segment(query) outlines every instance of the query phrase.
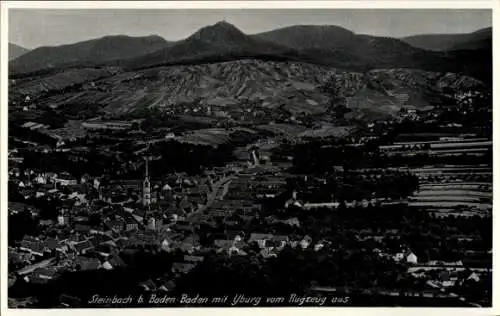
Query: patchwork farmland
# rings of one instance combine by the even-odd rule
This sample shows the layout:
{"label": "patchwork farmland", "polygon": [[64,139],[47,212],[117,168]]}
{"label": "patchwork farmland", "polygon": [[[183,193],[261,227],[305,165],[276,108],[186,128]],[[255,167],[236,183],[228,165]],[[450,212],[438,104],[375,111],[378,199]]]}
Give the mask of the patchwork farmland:
{"label": "patchwork farmland", "polygon": [[475,216],[473,215],[487,216],[490,214],[492,206],[492,182],[484,181],[484,177],[491,177],[492,169],[487,167],[481,168],[473,168],[469,166],[451,167],[445,168],[423,168],[415,170],[415,174],[419,175],[420,183],[420,189],[409,198],[409,206],[435,213],[436,216],[446,216],[450,215],[459,216]]}
{"label": "patchwork farmland", "polygon": [[401,142],[390,145],[379,146],[380,151],[390,155],[402,154],[407,155],[427,154],[435,156],[454,156],[463,154],[476,156],[488,152],[492,146],[492,141],[484,138],[456,138],[451,139],[444,138],[434,141],[424,141],[420,142],[416,141],[410,142]]}
{"label": "patchwork farmland", "polygon": [[419,178],[419,188],[408,199],[408,205],[418,210],[430,212],[439,217],[450,216],[491,216],[493,190],[492,185],[492,139],[484,137],[479,137],[475,134],[451,134],[447,135],[440,133],[431,134],[427,133],[409,134],[409,139],[396,141],[392,143],[379,146],[379,152],[391,159],[411,159],[412,165],[405,167],[399,166],[393,169],[412,173]]}
{"label": "patchwork farmland", "polygon": [[[420,183],[419,189],[409,199],[409,206],[425,211],[432,212],[437,216],[491,216],[493,191],[492,186],[492,164],[481,164],[479,165],[454,165],[432,166],[410,169],[411,172],[418,176]],[[492,141],[480,139],[466,140],[453,140],[443,140],[430,143],[429,154],[444,157],[455,154],[462,156],[482,156],[490,154],[492,149]],[[422,144],[415,144],[411,146],[422,146]]]}

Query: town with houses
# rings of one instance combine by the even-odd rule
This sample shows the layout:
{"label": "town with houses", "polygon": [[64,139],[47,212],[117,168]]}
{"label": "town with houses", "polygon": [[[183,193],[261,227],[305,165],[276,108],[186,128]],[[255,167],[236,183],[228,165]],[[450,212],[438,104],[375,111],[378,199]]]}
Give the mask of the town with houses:
{"label": "town with houses", "polygon": [[[273,160],[273,148],[290,137],[285,130],[274,138],[263,139],[239,149],[241,159],[191,175],[185,172],[156,175],[152,166],[155,158],[150,146],[158,140],[136,141],[146,147],[138,152],[137,171],[143,175],[135,179],[115,179],[113,174],[91,175],[82,169],[79,178],[67,171],[55,172],[53,166],[42,164],[32,168],[26,167],[24,155],[31,152],[39,156],[66,152],[77,158],[88,150],[74,137],[55,137],[51,144],[38,145],[25,141],[9,147],[9,217],[20,217],[19,224],[32,225],[33,234],[26,234],[9,245],[9,287],[16,288],[20,282],[28,284],[47,284],[70,272],[118,269],[128,265],[122,258],[123,254],[145,249],[182,254],[165,275],[140,281],[137,286],[145,291],[158,291],[168,293],[175,290],[176,280],[202,263],[208,253],[232,257],[258,256],[271,261],[286,247],[308,249],[320,253],[342,249],[335,236],[312,230],[308,217],[325,217],[324,212],[344,213],[375,212],[379,209],[400,207],[416,213],[425,213],[440,224],[450,217],[456,226],[448,229],[454,233],[446,237],[448,245],[457,247],[456,252],[445,256],[426,249],[413,250],[408,244],[393,245],[395,240],[401,240],[402,229],[396,226],[386,230],[374,229],[368,220],[358,230],[355,225],[342,227],[342,218],[335,225],[350,232],[358,243],[380,257],[406,269],[401,278],[412,280],[407,293],[386,289],[387,295],[415,295],[422,298],[452,300],[465,304],[475,304],[459,290],[481,282],[491,276],[491,249],[484,249],[481,233],[473,230],[463,231],[463,221],[491,219],[492,196],[491,137],[460,132],[463,124],[454,122],[440,125],[442,129],[458,131],[454,136],[436,137],[432,134],[414,133],[403,139],[374,147],[374,152],[385,157],[414,157],[420,153],[443,162],[435,165],[396,166],[344,170],[342,165],[335,166],[334,176],[323,177],[292,172],[293,157]],[[406,195],[392,198],[377,191],[344,199],[331,194],[319,194],[336,181],[379,179],[392,172],[407,174],[416,185]],[[415,123],[439,124],[438,119],[443,114],[436,111],[411,111],[402,111],[397,118],[367,123],[363,137],[357,137],[351,132],[344,145],[356,148],[381,139],[392,129]],[[81,135],[110,135],[133,129],[134,122],[92,120],[81,124]],[[44,128],[41,124],[27,121],[19,127],[35,133]],[[314,293],[329,293],[335,287],[325,285],[310,286]],[[458,158],[482,164],[453,164]],[[177,139],[168,134],[161,142]],[[484,125],[477,129],[483,134]]]}
{"label": "town with houses", "polygon": [[[403,38],[362,35],[336,25],[293,25],[263,33],[247,34],[225,20],[199,29],[183,40],[168,41],[159,36],[136,37],[111,36],[60,46],[41,47],[25,51],[9,61],[8,128],[8,307],[13,308],[256,307],[340,306],[359,307],[492,307],[493,197],[493,109],[491,75],[491,27],[442,39],[442,33]],[[421,47],[425,41],[445,48]],[[16,46],[9,43],[9,56]]]}

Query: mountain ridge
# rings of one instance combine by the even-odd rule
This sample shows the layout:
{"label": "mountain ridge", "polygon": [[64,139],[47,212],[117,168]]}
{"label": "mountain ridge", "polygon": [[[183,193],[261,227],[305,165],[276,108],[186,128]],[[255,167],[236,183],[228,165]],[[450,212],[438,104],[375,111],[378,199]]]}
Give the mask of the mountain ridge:
{"label": "mountain ridge", "polygon": [[[214,63],[242,59],[254,59],[284,61],[297,61],[321,65],[326,65],[346,70],[363,71],[379,68],[404,68],[443,72],[462,72],[467,75],[475,76],[482,80],[489,81],[491,70],[487,61],[463,66],[477,56],[488,58],[487,50],[478,52],[474,47],[461,47],[456,51],[434,52],[415,47],[403,40],[389,37],[379,37],[355,33],[342,27],[327,25],[297,25],[251,35],[246,34],[230,23],[222,21],[211,25],[201,28],[185,39],[170,43],[159,37],[143,37],[134,46],[132,52],[123,48],[123,40],[131,38],[111,36],[85,42],[53,48],[59,54],[52,53],[44,57],[39,48],[10,63],[11,73],[20,74],[45,68],[54,68],[100,66],[118,66],[128,70],[141,69],[172,65]],[[488,32],[478,33],[487,40]],[[482,49],[483,42],[479,42],[475,45]],[[61,60],[60,56],[71,56]],[[75,46],[80,49],[73,53]],[[42,56],[33,60],[38,54]],[[50,63],[52,55],[54,62]],[[153,42],[150,46],[147,41]]]}
{"label": "mountain ridge", "polygon": [[136,58],[123,61],[122,65],[135,69],[156,66],[209,60],[220,61],[242,58],[269,56],[284,56],[288,55],[292,58],[293,53],[297,53],[274,43],[262,41],[246,34],[233,25],[225,21],[221,21],[209,26],[203,27],[185,39],[176,42],[172,45],[156,52]]}
{"label": "mountain ridge", "polygon": [[33,72],[51,68],[81,66],[90,66],[102,64],[129,57],[130,58],[138,56],[170,45],[170,42],[156,35],[137,37],[122,35],[110,35],[95,39],[69,44],[57,46],[45,46],[37,48],[9,63],[9,67],[15,72],[19,73],[28,72]]}
{"label": "mountain ridge", "polygon": [[30,50],[19,45],[13,43],[9,43],[8,48],[8,55],[9,61],[11,61],[29,52]]}
{"label": "mountain ridge", "polygon": [[467,44],[467,42],[479,40],[491,40],[492,36],[492,27],[489,27],[481,29],[468,33],[448,34],[423,34],[408,36],[400,39],[415,47],[436,51],[444,51],[464,49]]}

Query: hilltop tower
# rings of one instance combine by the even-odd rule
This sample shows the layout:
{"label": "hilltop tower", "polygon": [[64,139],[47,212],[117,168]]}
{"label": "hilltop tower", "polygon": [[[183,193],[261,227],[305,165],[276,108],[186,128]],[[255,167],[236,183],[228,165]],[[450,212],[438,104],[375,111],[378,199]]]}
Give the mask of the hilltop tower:
{"label": "hilltop tower", "polygon": [[146,206],[150,206],[151,202],[151,184],[149,178],[149,159],[145,157],[145,177],[143,183],[143,205]]}

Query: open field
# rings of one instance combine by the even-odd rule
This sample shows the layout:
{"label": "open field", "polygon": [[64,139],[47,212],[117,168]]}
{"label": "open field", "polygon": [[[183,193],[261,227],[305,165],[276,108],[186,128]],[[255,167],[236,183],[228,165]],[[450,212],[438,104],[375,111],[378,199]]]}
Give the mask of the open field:
{"label": "open field", "polygon": [[473,142],[458,142],[440,143],[430,144],[430,148],[432,149],[451,148],[462,148],[481,147],[487,147],[492,146],[492,141],[484,141],[478,142],[480,141],[475,141]]}
{"label": "open field", "polygon": [[488,190],[491,191],[492,187],[492,183],[472,183],[458,182],[456,183],[432,184],[424,184],[420,185],[420,190],[433,189],[449,190],[464,189]]}
{"label": "open field", "polygon": [[481,198],[482,197],[466,196],[457,196],[449,194],[437,195],[422,195],[418,194],[418,195],[413,196],[409,199],[416,202],[430,202],[434,201],[438,202],[442,201],[443,202],[479,202]]}
{"label": "open field", "polygon": [[314,138],[331,137],[335,137],[339,138],[347,136],[351,132],[352,128],[348,127],[340,126],[328,126],[320,129],[308,130],[300,134],[299,137],[306,138]]}
{"label": "open field", "polygon": [[202,145],[206,145],[215,147],[232,142],[241,142],[241,141],[245,142],[251,139],[259,133],[251,129],[243,128],[233,128],[229,129],[219,128],[209,128],[207,129],[201,129],[189,131],[180,136],[174,137],[174,140],[185,143],[197,144]]}
{"label": "open field", "polygon": [[406,147],[410,146],[410,149],[415,146],[424,145],[429,145],[429,149],[443,149],[448,148],[459,149],[482,148],[487,148],[492,146],[492,141],[477,141],[475,140],[470,142],[461,140],[459,141],[446,141],[424,142],[414,142],[400,143],[392,145],[385,145],[378,147],[383,151],[394,151],[399,149],[403,149]]}
{"label": "open field", "polygon": [[40,95],[49,92],[56,92],[67,88],[96,80],[110,76],[117,73],[119,69],[109,67],[111,68],[98,69],[94,68],[78,69],[69,69],[53,74],[36,78],[32,80],[20,80],[11,86],[12,90],[17,94],[36,98]]}
{"label": "open field", "polygon": [[486,166],[482,167],[468,166],[451,166],[447,167],[431,167],[417,168],[411,169],[411,172],[418,173],[434,173],[432,172],[438,173],[447,172],[445,173],[452,172],[478,172],[491,171],[491,167]]}
{"label": "open field", "polygon": [[303,133],[307,130],[305,127],[297,125],[287,124],[269,124],[265,125],[260,125],[255,128],[270,132],[275,135],[279,135],[292,138],[297,136]]}
{"label": "open field", "polygon": [[222,129],[205,129],[199,130],[189,132],[184,135],[173,138],[180,142],[184,142],[194,144],[217,146],[226,143],[230,141],[230,131]]}
{"label": "open field", "polygon": [[418,197],[422,197],[439,196],[445,198],[449,196],[461,196],[468,197],[466,196],[479,197],[492,197],[492,192],[484,192],[472,190],[461,190],[445,189],[437,190],[429,189],[427,190],[420,190],[417,194]]}
{"label": "open field", "polygon": [[[435,140],[433,141],[419,141],[399,142],[394,142],[394,146],[409,146],[425,144],[438,144],[443,142],[439,140]],[[470,139],[460,139],[454,140],[452,139],[448,141],[448,143],[452,143],[457,142],[457,143],[472,142],[486,142],[489,140],[486,138],[472,138]]]}
{"label": "open field", "polygon": [[446,209],[453,208],[459,206],[469,207],[474,208],[482,209],[484,210],[491,209],[492,205],[490,203],[468,202],[449,202],[427,201],[416,201],[414,202],[409,202],[408,205],[412,207],[416,207],[430,209],[439,209],[443,208]]}

